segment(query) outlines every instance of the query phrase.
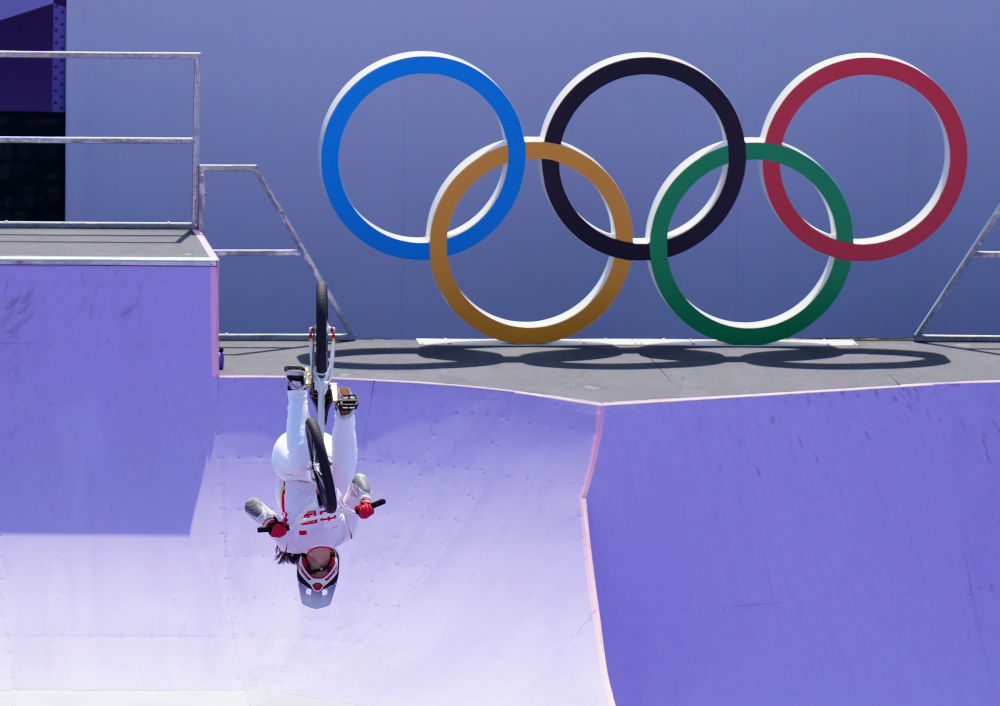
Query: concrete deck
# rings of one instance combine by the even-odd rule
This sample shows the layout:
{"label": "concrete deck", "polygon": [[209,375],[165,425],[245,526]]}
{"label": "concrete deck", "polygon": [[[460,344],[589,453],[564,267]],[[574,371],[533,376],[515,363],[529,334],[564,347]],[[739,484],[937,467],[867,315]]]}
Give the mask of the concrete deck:
{"label": "concrete deck", "polygon": [[[421,344],[412,340],[361,340],[336,344],[335,365],[339,379],[369,379],[463,385],[526,392],[600,403],[831,390],[947,382],[1000,380],[1000,343],[918,343],[898,340],[814,341],[785,342],[764,347],[739,347],[709,342],[627,345],[558,343],[538,347],[505,345],[498,342],[466,342]],[[282,376],[282,366],[296,362],[308,365],[308,349],[305,341],[225,341],[225,376]]]}

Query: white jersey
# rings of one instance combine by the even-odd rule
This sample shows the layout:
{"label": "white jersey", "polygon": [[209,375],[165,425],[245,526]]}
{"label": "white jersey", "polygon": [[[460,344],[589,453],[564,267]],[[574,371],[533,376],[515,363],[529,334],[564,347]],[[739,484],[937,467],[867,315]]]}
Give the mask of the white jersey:
{"label": "white jersey", "polygon": [[353,485],[346,496],[337,488],[337,510],[333,513],[327,513],[318,504],[315,484],[310,481],[280,481],[277,490],[280,518],[288,524],[289,530],[283,537],[274,538],[280,550],[291,553],[304,553],[315,547],[336,547],[352,538],[359,519],[353,507],[361,502],[361,497],[355,497]]}

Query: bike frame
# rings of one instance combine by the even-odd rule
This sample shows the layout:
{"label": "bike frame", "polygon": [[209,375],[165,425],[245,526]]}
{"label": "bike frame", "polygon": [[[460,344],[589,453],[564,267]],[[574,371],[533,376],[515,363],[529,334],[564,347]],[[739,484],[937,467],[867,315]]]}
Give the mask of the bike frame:
{"label": "bike frame", "polygon": [[326,392],[330,385],[333,371],[336,339],[336,332],[335,327],[329,326],[328,331],[324,332],[328,339],[329,362],[325,373],[319,374],[316,369],[316,336],[321,335],[314,326],[310,327],[309,340],[310,377],[312,388],[317,391],[316,417],[321,429],[326,430],[326,411],[325,398]]}

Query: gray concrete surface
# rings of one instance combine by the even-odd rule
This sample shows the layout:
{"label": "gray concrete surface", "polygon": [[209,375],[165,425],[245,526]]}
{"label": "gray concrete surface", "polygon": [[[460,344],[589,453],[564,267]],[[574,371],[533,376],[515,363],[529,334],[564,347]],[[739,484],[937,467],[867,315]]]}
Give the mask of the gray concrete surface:
{"label": "gray concrete surface", "polygon": [[56,258],[71,260],[92,260],[96,258],[147,260],[163,258],[178,259],[201,259],[211,257],[204,244],[190,229],[181,227],[148,228],[144,227],[128,228],[23,228],[1,227],[0,232],[0,260],[26,262]]}
{"label": "gray concrete surface", "polygon": [[[496,342],[436,343],[422,345],[415,341],[376,339],[337,343],[335,367],[339,379],[370,379],[442,383],[513,390],[602,403],[613,402],[905,385],[942,382],[1000,380],[1000,343],[919,343],[903,340],[868,340],[833,342],[784,342],[763,347],[739,347],[709,342],[640,345],[564,344],[519,347]],[[224,341],[225,365],[222,375],[281,376],[283,365],[299,362],[308,365],[308,349],[305,341]]]}

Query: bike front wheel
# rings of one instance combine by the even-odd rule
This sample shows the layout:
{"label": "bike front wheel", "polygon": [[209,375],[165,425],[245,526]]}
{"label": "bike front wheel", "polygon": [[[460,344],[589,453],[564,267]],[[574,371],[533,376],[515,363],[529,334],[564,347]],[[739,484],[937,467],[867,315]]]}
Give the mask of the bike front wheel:
{"label": "bike front wheel", "polygon": [[312,466],[314,479],[317,487],[317,500],[326,512],[335,513],[337,506],[336,489],[332,475],[331,465],[324,441],[324,435],[316,419],[311,417],[306,420],[306,435]]}
{"label": "bike front wheel", "polygon": [[315,369],[318,374],[323,375],[327,372],[329,355],[328,342],[328,287],[324,281],[319,281],[316,287],[316,304],[315,347]]}

